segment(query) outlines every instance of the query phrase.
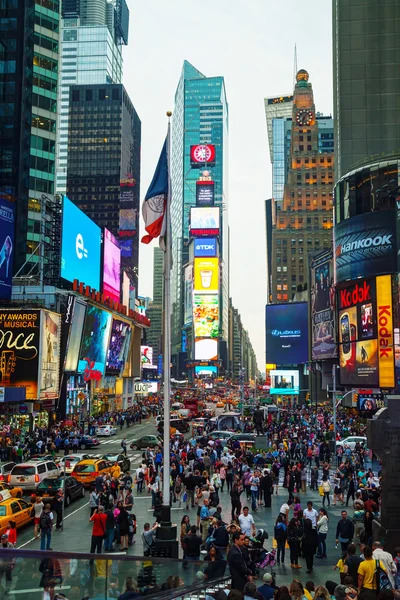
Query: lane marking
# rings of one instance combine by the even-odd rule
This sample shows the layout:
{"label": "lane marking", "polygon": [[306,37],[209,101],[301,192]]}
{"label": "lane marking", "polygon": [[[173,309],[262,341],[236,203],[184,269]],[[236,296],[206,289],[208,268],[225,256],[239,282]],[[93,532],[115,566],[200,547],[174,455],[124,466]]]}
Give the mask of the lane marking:
{"label": "lane marking", "polygon": [[[15,589],[10,589],[9,594],[11,595],[15,595],[25,593],[38,593],[42,592],[43,594],[43,588],[32,588],[30,589],[23,589],[19,590]],[[66,590],[70,590],[72,586],[59,586],[57,585],[53,588],[57,591]]]}

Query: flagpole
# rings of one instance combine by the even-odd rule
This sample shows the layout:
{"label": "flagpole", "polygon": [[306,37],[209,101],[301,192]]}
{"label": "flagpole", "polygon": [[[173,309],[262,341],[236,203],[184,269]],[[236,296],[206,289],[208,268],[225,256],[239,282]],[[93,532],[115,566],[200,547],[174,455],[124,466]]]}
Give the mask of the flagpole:
{"label": "flagpole", "polygon": [[172,249],[170,212],[171,194],[171,171],[170,167],[171,161],[171,124],[170,119],[173,113],[169,111],[167,113],[168,120],[167,143],[168,185],[168,191],[166,211],[166,226],[165,230],[166,246],[164,259],[164,343],[163,354],[164,376],[164,429],[163,452],[163,508],[162,521],[166,526],[171,525],[170,482],[170,388],[171,344],[171,304],[170,287],[171,267],[172,263],[171,259]]}

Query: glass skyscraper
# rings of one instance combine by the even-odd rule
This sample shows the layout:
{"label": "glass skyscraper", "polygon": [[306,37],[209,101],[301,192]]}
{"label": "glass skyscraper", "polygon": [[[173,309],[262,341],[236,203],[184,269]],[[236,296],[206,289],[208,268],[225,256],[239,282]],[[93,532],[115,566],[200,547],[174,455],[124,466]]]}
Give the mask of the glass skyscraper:
{"label": "glass skyscraper", "polygon": [[[200,172],[190,167],[190,146],[198,144],[212,144],[216,146],[217,157],[215,166],[209,169],[215,185],[215,205],[220,207],[221,215],[220,254],[220,340],[228,342],[229,302],[229,247],[227,175],[228,108],[223,77],[207,77],[185,60],[175,96],[175,106],[173,115],[171,168],[172,188],[171,217],[173,248],[173,264],[171,289],[172,311],[172,355],[182,352],[182,338],[184,318],[183,311],[183,285],[184,267],[189,263],[189,224],[190,208],[196,204],[196,183]],[[194,341],[189,330],[185,335],[184,346],[190,356]]]}

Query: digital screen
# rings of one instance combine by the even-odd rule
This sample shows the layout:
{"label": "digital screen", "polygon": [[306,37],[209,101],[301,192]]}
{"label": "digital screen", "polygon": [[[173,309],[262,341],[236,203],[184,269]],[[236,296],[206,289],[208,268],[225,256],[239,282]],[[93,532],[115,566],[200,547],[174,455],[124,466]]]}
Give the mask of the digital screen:
{"label": "digital screen", "polygon": [[216,366],[196,366],[195,369],[195,374],[198,375],[209,376],[216,375],[218,370]]}
{"label": "digital screen", "polygon": [[61,266],[61,276],[68,281],[72,282],[75,278],[94,289],[100,290],[100,270],[101,248],[101,229],[64,195],[62,221]]}
{"label": "digital screen", "polygon": [[6,200],[0,198],[0,298],[5,299],[10,299],[11,295],[12,287],[14,238],[15,222],[15,209],[14,205]]}
{"label": "digital screen", "polygon": [[185,268],[184,277],[184,325],[192,324],[193,313],[192,315],[193,309],[192,305],[193,303],[193,267],[194,266],[190,265]]}
{"label": "digital screen", "polygon": [[297,394],[299,393],[299,370],[271,370],[270,373],[271,385],[270,390],[270,394],[278,394],[282,395]]}
{"label": "digital screen", "polygon": [[150,346],[141,346],[141,362],[143,367],[148,367],[153,365],[153,348]]}
{"label": "digital screen", "polygon": [[209,144],[198,144],[190,146],[190,160],[192,168],[199,168],[207,163],[208,166],[214,166],[216,157],[216,150],[215,145]]}
{"label": "digital screen", "polygon": [[58,398],[59,394],[60,355],[61,327],[61,315],[43,309],[41,323],[41,365],[39,382],[40,390],[39,395],[40,399],[53,399]]}
{"label": "digital screen", "polygon": [[194,294],[193,310],[195,337],[198,338],[205,337],[212,338],[218,338],[219,332],[219,300],[218,295]]}
{"label": "digital screen", "polygon": [[196,181],[196,207],[210,207],[214,206],[214,190],[215,186],[214,182],[210,181]]}
{"label": "digital screen", "polygon": [[128,323],[117,319],[112,319],[112,325],[110,339],[107,355],[106,370],[106,375],[119,375],[124,367],[125,346],[129,338],[130,327]]}
{"label": "digital screen", "polygon": [[137,219],[137,210],[133,208],[121,208],[119,212],[119,235],[124,236],[136,231]]}
{"label": "digital screen", "polygon": [[194,292],[205,292],[207,293],[218,292],[219,286],[219,258],[194,258]]}
{"label": "digital screen", "polygon": [[84,372],[88,367],[88,360],[91,364],[90,368],[103,374],[105,368],[112,322],[112,314],[93,305],[88,305],[86,315],[82,337],[81,347],[79,356],[78,371],[80,373]]}
{"label": "digital screen", "polygon": [[68,346],[64,368],[65,372],[74,373],[77,371],[79,357],[79,353],[85,318],[86,310],[86,305],[76,301],[75,299],[73,311],[72,322],[70,330]]}
{"label": "digital screen", "polygon": [[312,356],[313,360],[335,358],[337,354],[334,313],[334,307],[335,291],[333,275],[333,254],[331,249],[322,252],[315,256],[311,262],[311,317],[312,321],[311,334]]}
{"label": "digital screen", "polygon": [[119,243],[121,251],[121,256],[127,258],[128,258],[132,257],[133,245],[133,240],[131,239],[121,239]]}
{"label": "digital screen", "polygon": [[218,341],[213,339],[195,339],[195,360],[218,360]]}
{"label": "digital screen", "polygon": [[129,307],[130,284],[130,281],[128,276],[124,270],[123,274],[122,293],[122,304],[126,306],[127,307]]}
{"label": "digital screen", "polygon": [[118,302],[120,301],[121,275],[121,251],[118,242],[108,229],[104,229],[104,235],[103,286],[103,293],[106,298],[110,298]]}
{"label": "digital screen", "polygon": [[306,363],[308,359],[308,303],[302,302],[266,306],[266,362],[281,365],[285,365]]}
{"label": "digital screen", "polygon": [[193,243],[194,243],[194,257],[215,257],[217,253],[217,240],[214,236],[214,238],[207,238],[195,239]]}
{"label": "digital screen", "polygon": [[368,395],[359,394],[357,401],[357,408],[361,411],[373,411],[375,412],[380,409],[386,407],[384,396],[383,394],[366,394]]}
{"label": "digital screen", "polygon": [[219,232],[219,224],[220,220],[219,215],[219,207],[192,207],[190,213],[190,230],[192,235],[217,235]]}

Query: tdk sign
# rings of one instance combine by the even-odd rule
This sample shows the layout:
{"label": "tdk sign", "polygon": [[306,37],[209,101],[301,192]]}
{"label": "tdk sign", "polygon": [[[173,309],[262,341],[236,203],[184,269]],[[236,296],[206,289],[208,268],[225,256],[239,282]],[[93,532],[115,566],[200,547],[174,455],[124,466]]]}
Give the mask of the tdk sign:
{"label": "tdk sign", "polygon": [[194,239],[194,257],[215,257],[216,255],[217,242],[216,238],[203,238],[199,239]]}

